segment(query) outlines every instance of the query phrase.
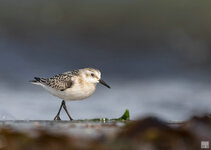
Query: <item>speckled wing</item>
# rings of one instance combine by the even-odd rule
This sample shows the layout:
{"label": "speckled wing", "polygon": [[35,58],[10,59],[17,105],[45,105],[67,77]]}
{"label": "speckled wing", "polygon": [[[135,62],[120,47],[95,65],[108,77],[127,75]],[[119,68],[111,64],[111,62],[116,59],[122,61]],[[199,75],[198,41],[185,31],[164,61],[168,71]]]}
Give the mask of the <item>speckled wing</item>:
{"label": "speckled wing", "polygon": [[73,76],[78,76],[78,72],[77,70],[73,70],[75,71],[65,72],[66,73],[56,75],[51,78],[46,79],[45,82],[46,85],[57,90],[63,91],[67,89],[72,87],[74,83],[73,78],[72,80]]}

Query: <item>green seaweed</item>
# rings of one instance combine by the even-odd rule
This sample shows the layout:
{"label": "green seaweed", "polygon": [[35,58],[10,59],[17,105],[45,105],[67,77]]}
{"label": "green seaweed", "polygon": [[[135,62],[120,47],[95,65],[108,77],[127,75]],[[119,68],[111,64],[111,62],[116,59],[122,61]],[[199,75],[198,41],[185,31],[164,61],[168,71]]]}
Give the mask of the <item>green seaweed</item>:
{"label": "green seaweed", "polygon": [[127,109],[126,109],[123,115],[119,118],[107,119],[109,118],[98,118],[90,119],[80,120],[76,120],[79,121],[84,122],[84,121],[99,122],[104,122],[115,121],[119,122],[117,121],[126,121],[130,120],[129,110]]}
{"label": "green seaweed", "polygon": [[106,122],[110,120],[107,118],[93,118],[95,119],[91,119],[88,121],[99,122]]}
{"label": "green seaweed", "polygon": [[110,119],[113,121],[126,121],[130,120],[129,110],[127,109],[126,109],[123,115],[119,118],[115,119]]}

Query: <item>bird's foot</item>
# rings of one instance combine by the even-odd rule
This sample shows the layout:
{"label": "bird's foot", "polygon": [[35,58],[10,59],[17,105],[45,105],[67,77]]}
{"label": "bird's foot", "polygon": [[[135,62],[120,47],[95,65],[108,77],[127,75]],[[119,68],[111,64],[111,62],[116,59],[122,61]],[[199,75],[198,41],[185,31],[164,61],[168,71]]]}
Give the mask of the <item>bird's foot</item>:
{"label": "bird's foot", "polygon": [[54,120],[61,120],[60,116],[58,115],[56,116],[55,116]]}

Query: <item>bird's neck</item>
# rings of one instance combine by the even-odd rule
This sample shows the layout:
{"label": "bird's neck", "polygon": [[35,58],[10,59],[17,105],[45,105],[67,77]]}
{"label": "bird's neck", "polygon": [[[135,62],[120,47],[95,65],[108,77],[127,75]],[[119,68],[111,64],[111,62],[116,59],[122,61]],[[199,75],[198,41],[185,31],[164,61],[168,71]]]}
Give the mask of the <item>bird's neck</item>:
{"label": "bird's neck", "polygon": [[77,80],[78,84],[79,86],[80,84],[81,89],[95,89],[97,84],[93,83],[87,81],[82,78],[78,78],[78,82]]}

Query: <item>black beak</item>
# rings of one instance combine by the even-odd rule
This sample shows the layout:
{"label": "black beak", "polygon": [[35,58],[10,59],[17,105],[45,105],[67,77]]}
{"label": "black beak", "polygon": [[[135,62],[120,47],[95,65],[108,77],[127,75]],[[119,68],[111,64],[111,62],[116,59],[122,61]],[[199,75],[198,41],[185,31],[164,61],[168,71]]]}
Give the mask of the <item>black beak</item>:
{"label": "black beak", "polygon": [[110,88],[110,86],[101,79],[99,81],[100,83],[108,88]]}

